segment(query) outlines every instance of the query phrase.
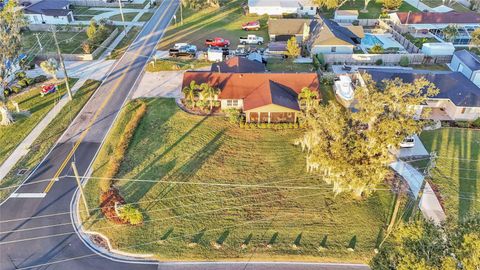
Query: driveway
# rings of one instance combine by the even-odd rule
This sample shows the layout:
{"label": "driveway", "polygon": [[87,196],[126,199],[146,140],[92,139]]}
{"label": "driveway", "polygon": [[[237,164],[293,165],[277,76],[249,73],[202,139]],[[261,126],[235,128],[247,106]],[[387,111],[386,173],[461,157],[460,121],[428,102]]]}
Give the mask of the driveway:
{"label": "driveway", "polygon": [[144,75],[138,87],[131,98],[150,97],[182,98],[183,94],[181,92],[181,90],[183,75],[185,71],[165,71],[163,72],[154,72],[156,73],[146,72]]}

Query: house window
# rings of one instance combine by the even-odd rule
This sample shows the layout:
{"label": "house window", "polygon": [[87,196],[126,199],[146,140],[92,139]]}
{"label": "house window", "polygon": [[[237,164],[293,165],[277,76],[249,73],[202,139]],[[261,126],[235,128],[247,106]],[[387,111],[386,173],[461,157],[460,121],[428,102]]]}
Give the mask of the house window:
{"label": "house window", "polygon": [[458,67],[458,72],[462,72],[464,68],[463,64],[460,63]]}
{"label": "house window", "polygon": [[227,100],[227,107],[238,107],[238,100]]}
{"label": "house window", "polygon": [[331,52],[336,52],[336,47],[331,47]]}
{"label": "house window", "polygon": [[315,7],[310,7],[310,11],[311,9],[313,12],[314,8]]}

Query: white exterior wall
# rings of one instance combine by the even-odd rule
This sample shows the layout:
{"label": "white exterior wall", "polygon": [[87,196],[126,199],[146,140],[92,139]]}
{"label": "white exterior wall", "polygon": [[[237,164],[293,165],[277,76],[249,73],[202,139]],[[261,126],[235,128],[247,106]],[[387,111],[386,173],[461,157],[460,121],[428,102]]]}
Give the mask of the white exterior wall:
{"label": "white exterior wall", "polygon": [[358,16],[350,15],[339,15],[335,14],[334,16],[334,20],[338,22],[346,23],[347,22],[352,22],[356,20],[358,20]]}
{"label": "white exterior wall", "polygon": [[[57,17],[51,16],[47,16],[39,14],[25,14],[30,24],[68,24],[71,22],[70,21],[74,21],[73,16],[74,15],[70,12],[67,16],[61,16]],[[69,15],[71,17],[70,20],[68,19]]]}
{"label": "white exterior wall", "polygon": [[235,108],[243,110],[243,100],[241,99],[236,100],[238,101],[238,106],[236,107],[228,106],[227,103],[227,99],[223,99],[219,100],[221,101],[221,109],[224,109]]}
{"label": "white exterior wall", "polygon": [[455,55],[454,55],[451,62],[450,67],[453,71],[458,71],[460,72],[478,86],[480,87],[480,70],[473,71],[468,67]]}
{"label": "white exterior wall", "polygon": [[[348,45],[331,46],[321,45],[314,45],[311,50],[311,53],[312,55],[320,53],[327,54],[353,54],[353,50],[354,46],[350,45],[346,46]],[[335,52],[332,52],[332,47],[335,47]]]}
{"label": "white exterior wall", "polygon": [[480,70],[478,70],[474,72],[473,73],[471,77],[471,81],[476,84],[476,85],[480,87]]}
{"label": "white exterior wall", "polygon": [[432,99],[427,101],[427,105],[421,107],[426,107],[433,108],[443,108],[448,116],[452,119],[457,121],[462,120],[468,120],[470,121],[475,120],[480,117],[480,107],[461,107],[457,106],[448,99]]}
{"label": "white exterior wall", "polygon": [[316,7],[312,6],[296,7],[291,7],[271,6],[249,6],[249,13],[261,15],[266,14],[279,16],[285,14],[290,14],[307,15],[314,16],[316,13]]}

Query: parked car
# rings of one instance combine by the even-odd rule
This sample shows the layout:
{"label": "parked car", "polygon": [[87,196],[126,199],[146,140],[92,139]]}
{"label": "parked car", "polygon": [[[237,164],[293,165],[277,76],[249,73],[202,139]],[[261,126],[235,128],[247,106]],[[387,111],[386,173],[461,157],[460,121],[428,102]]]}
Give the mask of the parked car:
{"label": "parked car", "polygon": [[208,39],[205,41],[205,45],[209,47],[226,47],[230,46],[230,41],[226,39],[220,37],[216,37],[213,39]]}
{"label": "parked car", "polygon": [[56,92],[57,88],[55,84],[46,84],[42,86],[40,93],[42,97],[48,94]]}
{"label": "parked car", "polygon": [[249,35],[246,37],[241,37],[239,38],[240,44],[246,45],[247,44],[255,44],[259,45],[263,44],[264,40],[263,37],[259,37],[255,35]]}
{"label": "parked car", "polygon": [[188,57],[192,58],[196,56],[197,48],[195,45],[193,45],[186,43],[178,43],[174,45],[174,47],[169,50],[169,56],[172,57]]}
{"label": "parked car", "polygon": [[409,136],[407,137],[400,143],[400,147],[403,148],[410,148],[414,147],[415,143],[415,138],[413,136]]}
{"label": "parked car", "polygon": [[242,24],[242,29],[246,31],[258,31],[260,28],[260,22],[258,21],[253,21]]}

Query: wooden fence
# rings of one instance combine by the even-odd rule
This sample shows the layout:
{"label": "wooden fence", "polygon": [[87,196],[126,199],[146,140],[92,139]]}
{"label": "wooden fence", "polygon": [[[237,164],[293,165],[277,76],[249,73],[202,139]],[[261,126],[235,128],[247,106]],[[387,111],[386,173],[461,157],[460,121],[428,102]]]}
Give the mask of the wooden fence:
{"label": "wooden fence", "polygon": [[397,31],[394,29],[388,24],[385,21],[379,20],[379,27],[383,29],[387,32],[391,34],[395,39],[398,42],[410,53],[421,53],[421,50]]}

